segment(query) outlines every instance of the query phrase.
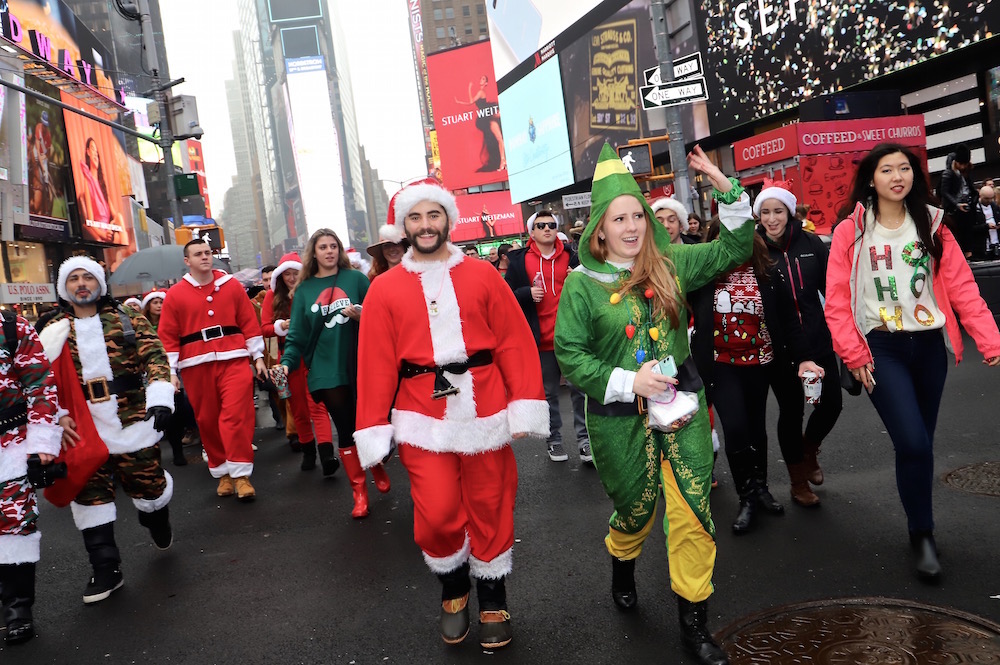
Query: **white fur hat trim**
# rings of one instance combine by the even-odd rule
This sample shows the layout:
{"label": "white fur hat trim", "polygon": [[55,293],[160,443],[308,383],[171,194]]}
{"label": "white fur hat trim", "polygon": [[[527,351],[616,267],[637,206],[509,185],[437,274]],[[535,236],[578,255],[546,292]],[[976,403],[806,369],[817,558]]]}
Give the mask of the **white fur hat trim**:
{"label": "white fur hat trim", "polygon": [[544,217],[547,216],[551,217],[555,222],[561,226],[560,218],[556,214],[546,211],[540,211],[532,214],[526,222],[526,228],[529,233],[533,231],[534,224],[538,216],[540,215]]}
{"label": "white fur hat trim", "polygon": [[681,232],[686,233],[689,229],[688,219],[689,213],[685,206],[679,201],[670,197],[664,197],[654,201],[651,207],[654,213],[660,210],[667,209],[675,213],[680,221]]}
{"label": "white fur hat trim", "polygon": [[84,269],[99,281],[101,291],[99,295],[103,296],[107,294],[107,289],[105,273],[102,267],[92,258],[85,256],[74,256],[65,260],[60,266],[58,274],[57,292],[60,298],[69,301],[69,295],[66,289],[66,282],[71,273],[78,269]]}
{"label": "white fur hat trim", "polygon": [[403,188],[396,196],[394,204],[395,224],[403,229],[404,220],[412,208],[422,201],[428,200],[440,204],[447,215],[450,227],[458,222],[459,216],[456,199],[452,193],[442,187],[427,183],[418,183]]}
{"label": "white fur hat trim", "polygon": [[162,291],[151,291],[144,296],[141,301],[141,308],[144,310],[151,300],[158,298],[161,299],[165,299],[166,293]]}
{"label": "white fur hat trim", "polygon": [[756,198],[753,205],[753,212],[755,216],[759,217],[761,208],[764,202],[769,199],[777,199],[789,210],[789,220],[794,216],[797,205],[797,200],[794,194],[790,191],[781,187],[774,186],[763,189]]}
{"label": "white fur hat trim", "polygon": [[270,279],[270,287],[272,291],[276,289],[277,281],[281,274],[290,269],[301,271],[302,269],[302,264],[298,261],[284,261],[278,265],[272,273]]}

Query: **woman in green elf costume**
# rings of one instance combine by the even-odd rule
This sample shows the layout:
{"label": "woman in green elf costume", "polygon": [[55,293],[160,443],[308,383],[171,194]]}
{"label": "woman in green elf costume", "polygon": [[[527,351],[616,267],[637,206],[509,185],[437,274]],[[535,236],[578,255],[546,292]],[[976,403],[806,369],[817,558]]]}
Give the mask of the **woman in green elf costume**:
{"label": "woman in green elf costume", "polygon": [[[613,561],[612,598],[621,609],[630,610],[637,604],[633,566],[651,529],[661,490],[667,500],[665,521],[671,585],[678,597],[682,642],[704,664],[721,664],[730,662],[706,629],[707,599],[713,591],[712,576],[716,552],[709,500],[713,454],[709,421],[703,387],[689,352],[685,295],[749,258],[755,229],[749,199],[737,181],[727,179],[698,146],[688,158],[691,169],[702,172],[713,184],[723,227],[719,239],[708,244],[673,245],[665,228],[657,222],[636,183],[610,146],[605,145],[594,173],[590,221],[580,240],[580,265],[566,279],[555,328],[555,354],[566,379],[587,394],[587,423],[591,438],[593,458],[602,483],[615,508],[605,542]],[[700,410],[688,424],[671,434],[649,428],[644,398],[674,389],[696,394]],[[676,379],[653,369],[670,355],[675,362]]]}

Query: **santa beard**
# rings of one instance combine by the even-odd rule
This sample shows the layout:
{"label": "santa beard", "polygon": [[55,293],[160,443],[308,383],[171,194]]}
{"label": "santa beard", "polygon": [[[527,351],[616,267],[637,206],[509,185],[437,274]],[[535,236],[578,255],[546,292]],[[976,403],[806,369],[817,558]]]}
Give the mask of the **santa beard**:
{"label": "santa beard", "polygon": [[68,298],[71,303],[79,306],[88,305],[94,303],[101,297],[100,293],[95,292],[91,292],[90,295],[84,298],[78,298],[75,293],[67,294]]}

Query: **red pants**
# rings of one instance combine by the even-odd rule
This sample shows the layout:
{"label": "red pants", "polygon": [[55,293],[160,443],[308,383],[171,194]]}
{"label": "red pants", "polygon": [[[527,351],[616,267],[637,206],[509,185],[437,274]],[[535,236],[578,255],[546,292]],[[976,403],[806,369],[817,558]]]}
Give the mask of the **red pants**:
{"label": "red pants", "polygon": [[513,517],[517,487],[517,470],[514,454],[510,447],[473,455],[431,452],[402,443],[399,447],[399,455],[409,474],[414,511],[414,538],[432,572],[442,574],[455,570],[469,560],[471,576],[481,579],[497,579],[510,573],[512,565],[511,552],[514,540]]}
{"label": "red pants", "polygon": [[255,423],[255,419],[247,415],[253,413],[253,372],[246,358],[237,358],[229,360],[210,362],[188,367],[181,370],[181,376],[194,412],[212,476],[218,478],[228,474],[232,477],[249,477],[253,469],[253,454],[252,445]]}
{"label": "red pants", "polygon": [[[324,405],[315,402],[309,392],[307,387],[308,371],[303,364],[288,374],[288,383],[291,394],[289,401],[290,409],[293,415],[296,431],[302,444],[314,441],[321,443],[331,443],[333,438],[330,415]],[[315,437],[312,436],[315,428]]]}

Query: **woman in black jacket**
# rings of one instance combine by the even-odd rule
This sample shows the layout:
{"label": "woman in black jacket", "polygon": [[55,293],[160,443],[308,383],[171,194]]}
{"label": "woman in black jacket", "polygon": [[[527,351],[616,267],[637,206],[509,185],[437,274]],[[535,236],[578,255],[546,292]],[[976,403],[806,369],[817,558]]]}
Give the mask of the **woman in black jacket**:
{"label": "woman in black jacket", "polygon": [[[816,459],[822,442],[835,425],[842,407],[838,367],[830,333],[826,324],[822,299],[825,293],[828,250],[824,242],[814,234],[803,231],[793,216],[797,201],[793,193],[779,183],[765,183],[766,187],[754,202],[754,213],[760,220],[758,231],[766,243],[772,264],[769,273],[771,284],[785,296],[775,299],[778,307],[794,309],[780,314],[782,320],[792,319],[797,325],[787,326],[784,339],[790,364],[786,363],[784,373],[773,378],[771,386],[779,405],[778,440],[789,472],[792,499],[801,506],[818,506],[819,500],[808,484],[821,485],[824,477]],[[801,379],[805,371],[813,371],[823,380],[820,400],[811,413],[803,435],[804,397]]]}

